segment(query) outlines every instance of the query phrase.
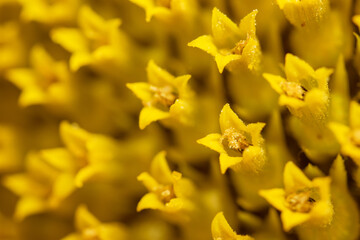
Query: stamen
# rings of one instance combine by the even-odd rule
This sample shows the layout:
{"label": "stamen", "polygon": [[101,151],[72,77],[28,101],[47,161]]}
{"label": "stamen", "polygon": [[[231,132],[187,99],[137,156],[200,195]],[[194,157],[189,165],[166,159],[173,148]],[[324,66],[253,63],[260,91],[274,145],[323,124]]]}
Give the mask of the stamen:
{"label": "stamen", "polygon": [[303,100],[305,95],[306,89],[303,88],[299,83],[295,82],[281,82],[280,86],[287,96],[292,97]]}
{"label": "stamen", "polygon": [[176,196],[174,192],[173,186],[171,185],[166,185],[158,188],[157,191],[156,191],[160,198],[164,203],[168,203],[171,199],[175,198]]}
{"label": "stamen", "polygon": [[226,129],[221,138],[221,140],[224,144],[224,140],[228,141],[225,143],[227,146],[229,148],[236,151],[242,152],[248,147],[251,145],[247,140],[245,136],[234,128],[228,128],[230,129]]}
{"label": "stamen", "polygon": [[173,104],[174,104],[176,100],[178,97],[173,88],[174,87],[168,86],[161,87],[151,86],[150,89],[154,94],[153,97],[153,101],[149,104],[156,104],[158,103],[168,108],[169,107]]}
{"label": "stamen", "polygon": [[308,191],[304,191],[302,192],[298,192],[287,195],[286,199],[285,199],[287,207],[291,210],[295,212],[307,213],[310,212],[314,205],[316,201],[312,198],[310,196],[310,192]]}
{"label": "stamen", "polygon": [[236,43],[235,47],[232,50],[231,48],[231,53],[234,54],[241,55],[243,51],[244,48],[248,42],[250,38],[249,34],[247,34],[247,39],[245,40],[240,40],[240,41]]}

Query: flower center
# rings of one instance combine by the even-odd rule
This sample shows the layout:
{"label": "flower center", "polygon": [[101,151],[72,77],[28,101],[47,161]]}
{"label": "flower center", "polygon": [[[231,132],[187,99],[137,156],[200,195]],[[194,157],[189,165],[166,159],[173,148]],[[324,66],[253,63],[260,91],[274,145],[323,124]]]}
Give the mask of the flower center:
{"label": "flower center", "polygon": [[170,9],[171,5],[171,0],[156,0],[155,3],[158,7],[159,6],[163,7],[168,8]]}
{"label": "flower center", "polygon": [[157,87],[152,85],[149,90],[153,92],[153,99],[150,105],[159,104],[167,108],[168,108],[173,104],[174,104],[177,98],[178,98],[178,94],[175,92],[173,87],[171,86]]}
{"label": "flower center", "polygon": [[295,98],[302,100],[304,99],[305,94],[307,90],[300,85],[299,83],[295,82],[281,82],[280,85],[281,89],[284,91],[287,96]]}
{"label": "flower center", "polygon": [[245,135],[238,131],[234,128],[229,128],[227,129],[226,129],[221,138],[221,142],[231,149],[242,153],[245,149],[251,145],[247,140],[245,136]]}
{"label": "flower center", "polygon": [[351,133],[351,140],[354,144],[355,145],[358,147],[360,147],[360,128],[358,128],[354,130]]}
{"label": "flower center", "polygon": [[310,212],[313,207],[315,203],[315,201],[310,195],[310,191],[300,191],[302,192],[297,192],[287,195],[285,200],[286,202],[286,206],[291,210],[295,212],[307,213]]}
{"label": "flower center", "polygon": [[243,50],[247,44],[250,38],[249,34],[247,34],[247,36],[246,40],[240,40],[240,41],[236,43],[235,47],[232,50],[231,48],[231,53],[234,54],[241,55],[243,52]]}
{"label": "flower center", "polygon": [[174,190],[172,185],[166,185],[157,188],[156,192],[160,198],[162,202],[166,203],[170,202],[170,200],[176,197]]}

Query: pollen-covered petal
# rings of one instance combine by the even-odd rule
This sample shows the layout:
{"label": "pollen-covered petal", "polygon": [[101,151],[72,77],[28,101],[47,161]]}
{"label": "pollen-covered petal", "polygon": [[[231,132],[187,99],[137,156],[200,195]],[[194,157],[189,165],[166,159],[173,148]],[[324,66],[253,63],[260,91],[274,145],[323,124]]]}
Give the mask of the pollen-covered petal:
{"label": "pollen-covered petal", "polygon": [[261,172],[266,162],[266,157],[264,149],[258,146],[250,146],[244,150],[242,159],[241,168],[242,170],[254,172]]}
{"label": "pollen-covered petal", "polygon": [[332,219],[333,221],[334,210],[330,200],[326,201],[320,201],[316,204],[315,204],[310,213],[311,215],[311,220],[313,224],[320,226],[326,226],[331,223]]}
{"label": "pollen-covered petal", "polygon": [[286,17],[294,26],[299,27],[305,27],[309,25],[314,25],[320,22],[329,11],[330,8],[328,0],[307,0],[303,1],[295,0],[277,0],[279,7],[283,10]]}
{"label": "pollen-covered petal", "polygon": [[294,192],[299,189],[304,188],[311,187],[312,185],[311,181],[307,178],[303,172],[292,162],[288,162],[285,166],[284,173],[284,181],[285,191],[288,192]]}
{"label": "pollen-covered petal", "polygon": [[260,146],[264,141],[263,137],[261,136],[261,132],[265,126],[265,123],[257,122],[259,123],[251,123],[246,126],[248,132],[250,133],[251,137],[252,144],[256,146]]}
{"label": "pollen-covered petal", "polygon": [[221,142],[221,134],[213,133],[214,134],[210,134],[205,137],[198,140],[197,139],[197,143],[201,144],[217,152],[222,153],[226,153],[225,149],[224,148],[222,143]]}
{"label": "pollen-covered petal", "polygon": [[[302,108],[306,106],[305,102],[299,99],[292,97],[291,97],[284,95],[280,95],[279,100],[278,99],[280,107],[281,106],[286,106],[291,108],[291,110],[297,110]],[[296,113],[293,114],[297,115]],[[299,114],[301,114],[300,112]]]}
{"label": "pollen-covered petal", "polygon": [[285,59],[285,73],[288,81],[300,83],[305,89],[310,90],[314,88],[318,87],[318,83],[315,78],[315,72],[313,68],[307,63],[303,60],[294,55],[287,53]]}
{"label": "pollen-covered petal", "polygon": [[304,101],[305,103],[312,115],[312,118],[316,119],[319,122],[324,121],[327,116],[328,112],[329,102],[329,94],[317,88],[306,93]]}
{"label": "pollen-covered petal", "polygon": [[219,72],[222,73],[225,67],[230,63],[234,61],[239,60],[242,58],[242,55],[234,54],[227,55],[223,55],[219,53],[215,55],[215,61],[217,65]]}
{"label": "pollen-covered petal", "polygon": [[164,204],[158,197],[155,193],[147,193],[142,197],[137,206],[137,212],[139,212],[145,209],[163,210],[165,209],[165,205]]}
{"label": "pollen-covered petal", "polygon": [[224,216],[223,212],[219,212],[214,218],[211,225],[211,230],[213,239],[220,239],[229,240],[233,240],[237,239],[237,235],[233,230],[226,220]]}
{"label": "pollen-covered petal", "polygon": [[248,39],[247,43],[243,49],[241,56],[242,56],[242,61],[244,61],[247,66],[248,69],[251,70],[258,70],[261,62],[261,52],[260,45],[257,39],[255,38],[251,38],[249,39]]}
{"label": "pollen-covered petal", "polygon": [[244,36],[245,38],[248,33],[250,37],[255,38],[256,38],[256,20],[255,20],[257,13],[258,15],[258,10],[256,9],[254,10],[243,18],[240,22],[239,27],[240,33]]}
{"label": "pollen-covered petal", "polygon": [[231,109],[229,104],[225,104],[221,111],[220,115],[219,120],[221,131],[223,134],[227,129],[234,128],[237,130],[246,131],[246,127],[243,121],[237,116],[235,112]]}
{"label": "pollen-covered petal", "polygon": [[188,43],[188,46],[198,48],[204,51],[213,56],[217,56],[216,55],[218,52],[218,50],[215,44],[212,36],[207,35],[203,35]]}
{"label": "pollen-covered petal", "polygon": [[243,158],[244,157],[232,157],[230,156],[226,153],[220,153],[219,161],[220,165],[220,168],[222,175],[223,173],[224,175],[228,168],[235,168],[236,170],[236,166],[240,164],[242,162]]}
{"label": "pollen-covered petal", "polygon": [[142,130],[150,124],[155,121],[156,121],[168,118],[170,117],[170,113],[168,112],[163,111],[153,107],[144,107],[141,111],[139,117],[139,126],[141,130]]}
{"label": "pollen-covered petal", "polygon": [[289,231],[294,227],[306,222],[307,221],[310,219],[311,215],[308,213],[293,212],[289,210],[286,210],[281,213],[281,218],[283,225],[284,231],[288,232]]}
{"label": "pollen-covered petal", "polygon": [[320,196],[322,201],[326,201],[330,202],[330,188],[331,178],[329,177],[320,177],[312,180],[313,186],[318,187]]}
{"label": "pollen-covered petal", "polygon": [[274,207],[278,210],[283,211],[287,210],[286,209],[285,202],[285,193],[284,189],[276,188],[272,189],[262,190],[259,191],[259,195],[261,196]]}
{"label": "pollen-covered petal", "polygon": [[222,48],[228,48],[234,45],[239,39],[240,41],[240,31],[237,25],[233,22],[224,14],[218,9],[214,8],[212,12],[212,31],[214,39],[215,44],[219,47]]}
{"label": "pollen-covered petal", "polygon": [[319,88],[325,91],[329,90],[328,89],[328,82],[330,78],[330,75],[333,74],[334,70],[329,68],[322,67],[322,68],[317,69],[315,72],[315,78],[317,79]]}

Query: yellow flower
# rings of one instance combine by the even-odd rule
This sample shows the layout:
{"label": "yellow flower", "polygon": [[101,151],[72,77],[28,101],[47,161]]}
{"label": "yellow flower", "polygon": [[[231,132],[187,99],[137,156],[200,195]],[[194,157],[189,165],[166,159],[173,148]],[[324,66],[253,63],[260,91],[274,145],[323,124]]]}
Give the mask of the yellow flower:
{"label": "yellow flower", "polygon": [[176,171],[171,171],[165,158],[166,152],[162,151],[155,156],[151,164],[150,173],[144,172],[139,175],[137,179],[143,183],[149,192],[142,197],[137,206],[137,212],[141,211],[145,209],[150,209],[159,210],[165,213],[168,213],[170,217],[174,217],[182,220],[187,218],[188,213],[194,210],[194,206],[191,200],[191,197],[195,190],[193,183],[189,180],[185,178],[182,178],[182,174]]}
{"label": "yellow flower", "polygon": [[19,100],[19,104],[24,107],[37,104],[42,104],[63,105],[72,102],[72,95],[69,83],[70,74],[65,62],[59,61],[55,61],[46,51],[42,46],[36,46],[32,49],[30,59],[32,68],[15,68],[8,71],[6,77],[13,83],[22,90]]}
{"label": "yellow flower", "polygon": [[80,0],[68,0],[56,1],[38,0],[34,0],[30,2],[25,0],[18,0],[22,6],[21,16],[24,20],[29,21],[35,21],[47,24],[59,24],[70,23],[76,18],[76,14],[80,4]]}
{"label": "yellow flower", "polygon": [[206,52],[214,57],[219,71],[221,74],[227,65],[231,71],[237,66],[242,65],[251,70],[257,70],[259,67],[261,55],[260,45],[256,36],[256,26],[255,18],[258,11],[254,10],[241,20],[239,27],[234,23],[225,15],[216,8],[214,8],[212,15],[212,36],[206,35],[201,36],[189,43],[187,46],[196,47]]}
{"label": "yellow flower", "polygon": [[330,224],[333,218],[333,207],[330,198],[330,177],[322,177],[316,178],[311,181],[304,174],[294,163],[288,162],[284,170],[284,189],[274,188],[276,189],[262,190],[258,193],[267,200],[270,204],[281,212],[281,218],[284,230],[289,232],[292,228],[305,223],[321,227],[324,227]]}
{"label": "yellow flower", "polygon": [[75,124],[71,124],[65,121],[60,124],[60,135],[67,149],[74,158],[74,163],[76,166],[76,174],[74,178],[74,182],[77,187],[82,187],[87,182],[93,180],[111,181],[118,180],[126,176],[129,177],[128,173],[131,172],[129,168],[127,173],[123,173],[123,167],[126,161],[126,160],[120,161],[121,157],[121,151],[122,149],[117,142],[110,138],[99,134],[93,134],[86,131]]}
{"label": "yellow flower", "polygon": [[75,162],[69,152],[64,149],[58,148],[56,149],[43,150],[38,152],[32,152],[27,155],[25,164],[26,168],[24,173],[14,174],[4,177],[3,184],[17,195],[20,196],[15,212],[15,219],[22,220],[27,216],[43,212],[58,207],[61,202],[75,190],[75,186],[73,181],[76,167]]}
{"label": "yellow flower", "polygon": [[[132,0],[130,1],[139,6],[145,10],[146,18],[146,22],[150,22],[153,16],[163,21],[166,21],[180,19],[184,15],[189,14],[194,6],[194,1],[190,0]],[[176,22],[171,22],[174,23]]]}
{"label": "yellow flower", "polygon": [[212,235],[214,240],[253,240],[255,239],[251,237],[246,235],[245,236],[236,234],[226,220],[223,214],[223,212],[219,212],[214,218],[212,222],[211,227]]}
{"label": "yellow flower", "polygon": [[266,150],[266,162],[259,173],[255,172],[243,172],[239,173],[235,172],[230,172],[231,181],[237,194],[237,197],[236,201],[239,206],[248,211],[258,211],[265,208],[268,204],[258,193],[260,189],[267,189],[281,187],[283,181],[282,176],[285,164],[287,161],[291,161],[293,157],[291,155],[287,147],[282,119],[279,111],[274,111],[270,118],[268,119],[265,131],[263,135],[265,139],[266,143],[264,147]]}
{"label": "yellow flower", "polygon": [[360,122],[359,118],[360,114],[360,104],[354,101],[353,100],[350,104],[349,122],[349,126],[340,123],[334,122],[330,122],[329,127],[333,132],[336,138],[341,146],[341,153],[352,158],[354,162],[360,166]]}
{"label": "yellow flower", "polygon": [[118,223],[103,223],[98,220],[92,213],[90,213],[86,206],[80,205],[77,209],[75,213],[75,223],[77,232],[69,235],[61,239],[64,240],[87,240],[91,239],[106,240],[122,240],[129,239],[128,234],[126,228],[122,225]]}
{"label": "yellow flower", "polygon": [[221,111],[219,121],[220,122],[221,134],[217,133],[210,134],[203,138],[198,140],[197,142],[211,149],[220,153],[220,168],[223,175],[229,167],[237,171],[244,170],[254,172],[259,172],[262,168],[266,161],[265,151],[263,145],[264,140],[260,133],[265,125],[264,123],[254,123],[246,125],[244,123],[232,110],[228,104],[226,104]]}
{"label": "yellow flower", "polygon": [[152,61],[150,61],[147,68],[148,82],[129,83],[126,85],[138,98],[142,100],[144,106],[140,113],[139,120],[139,125],[140,129],[143,129],[151,123],[155,121],[169,119],[185,124],[191,124],[189,117],[191,113],[191,106],[190,102],[193,94],[187,85],[188,81],[191,77],[190,75],[186,75],[175,77],[163,69],[158,66]]}
{"label": "yellow flower", "polygon": [[[316,239],[337,240],[347,240],[351,239],[353,240],[358,239],[359,233],[359,210],[356,202],[349,190],[348,183],[348,176],[345,168],[344,161],[340,155],[338,155],[332,164],[328,175],[331,177],[331,200],[334,210],[333,219],[330,225],[320,228],[314,225],[312,226],[304,224],[295,229],[300,240]],[[318,170],[317,177],[325,175],[320,171]],[[315,171],[312,172],[316,174]]]}
{"label": "yellow flower", "polygon": [[120,19],[115,19],[105,20],[91,9],[89,6],[83,5],[80,10],[78,17],[78,22],[79,28],[56,28],[51,33],[51,37],[53,41],[59,44],[72,54],[70,61],[70,66],[71,70],[76,71],[80,68],[87,65],[93,65],[99,67],[106,67],[109,63],[114,64],[121,64],[127,57],[127,44],[125,39],[118,29],[121,23]]}
{"label": "yellow flower", "polygon": [[315,70],[309,65],[306,62],[291,54],[287,54],[285,60],[285,71],[286,79],[280,76],[269,74],[267,73],[263,74],[264,78],[268,81],[274,90],[280,94],[279,103],[282,106],[286,106],[292,114],[300,119],[309,126],[314,126],[317,128],[323,128],[327,120],[328,115],[329,97],[328,81],[330,75],[333,71],[327,68],[320,68]]}
{"label": "yellow flower", "polygon": [[309,25],[313,25],[320,22],[329,11],[330,10],[329,1],[327,0],[277,0],[277,3],[282,10],[283,10],[286,17],[292,24],[298,27],[304,27]]}

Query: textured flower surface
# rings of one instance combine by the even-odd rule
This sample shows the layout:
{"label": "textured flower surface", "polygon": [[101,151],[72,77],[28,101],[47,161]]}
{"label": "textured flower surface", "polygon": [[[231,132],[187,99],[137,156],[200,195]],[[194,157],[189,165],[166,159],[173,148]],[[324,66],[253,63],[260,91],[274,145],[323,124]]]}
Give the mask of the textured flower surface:
{"label": "textured flower surface", "polygon": [[261,55],[260,46],[256,36],[256,23],[255,18],[258,12],[257,10],[254,10],[242,19],[238,26],[225,15],[216,8],[214,8],[212,14],[212,35],[204,35],[199,37],[188,44],[189,46],[198,48],[206,52],[214,57],[219,71],[221,74],[223,72],[224,68],[232,63],[239,63],[246,66],[249,70],[257,70],[259,67]]}
{"label": "textured flower surface", "polygon": [[314,70],[309,64],[297,57],[291,54],[287,54],[285,60],[285,71],[286,79],[280,76],[265,73],[263,76],[270,84],[275,91],[280,94],[279,100],[279,104],[283,106],[287,106],[292,114],[310,125],[322,126],[326,122],[328,113],[329,95],[328,80],[333,70],[326,68],[321,68]]}
{"label": "textured flower surface", "polygon": [[305,175],[294,163],[288,162],[284,170],[284,189],[278,189],[262,190],[258,193],[267,200],[270,204],[281,212],[281,218],[284,230],[288,231],[297,226],[306,223],[316,225],[320,227],[324,227],[330,224],[333,218],[333,208],[330,195],[330,178],[326,177],[315,178],[311,182]]}
{"label": "textured flower surface", "polygon": [[40,0],[0,0],[0,240],[235,240],[358,240],[360,235],[360,102],[360,0]]}
{"label": "textured flower surface", "polygon": [[210,134],[203,138],[198,140],[199,143],[211,149],[220,153],[220,168],[222,173],[225,173],[228,168],[231,168],[237,171],[243,170],[256,172],[260,171],[266,161],[265,151],[263,145],[264,140],[260,134],[265,124],[263,123],[254,123],[246,125],[244,123],[232,110],[229,104],[226,104],[221,111],[219,121],[220,122],[221,134],[217,133]]}
{"label": "textured flower surface", "polygon": [[298,27],[305,27],[311,25],[318,24],[326,15],[329,11],[330,5],[328,0],[277,0],[277,4],[278,4],[280,8],[284,13],[287,19],[294,25]]}
{"label": "textured flower surface", "polygon": [[171,171],[165,158],[166,152],[160,152],[153,159],[150,169],[150,173],[146,172],[141,173],[138,177],[138,181],[142,182],[149,192],[141,198],[137,206],[137,211],[141,211],[145,209],[150,209],[159,210],[166,213],[174,214],[180,218],[184,218],[188,212],[193,210],[194,206],[191,200],[191,197],[194,193],[195,189],[193,183],[188,179],[182,177],[182,174],[176,171]]}
{"label": "textured flower surface", "polygon": [[140,113],[139,120],[139,125],[140,129],[143,129],[151,123],[158,120],[171,119],[186,124],[190,123],[187,115],[189,115],[191,111],[190,101],[192,96],[192,92],[188,86],[188,82],[191,77],[190,75],[186,75],[175,77],[163,69],[158,66],[152,61],[150,61],[147,68],[148,83],[143,82],[135,83],[128,83],[127,86],[138,98],[142,100],[144,106]]}

